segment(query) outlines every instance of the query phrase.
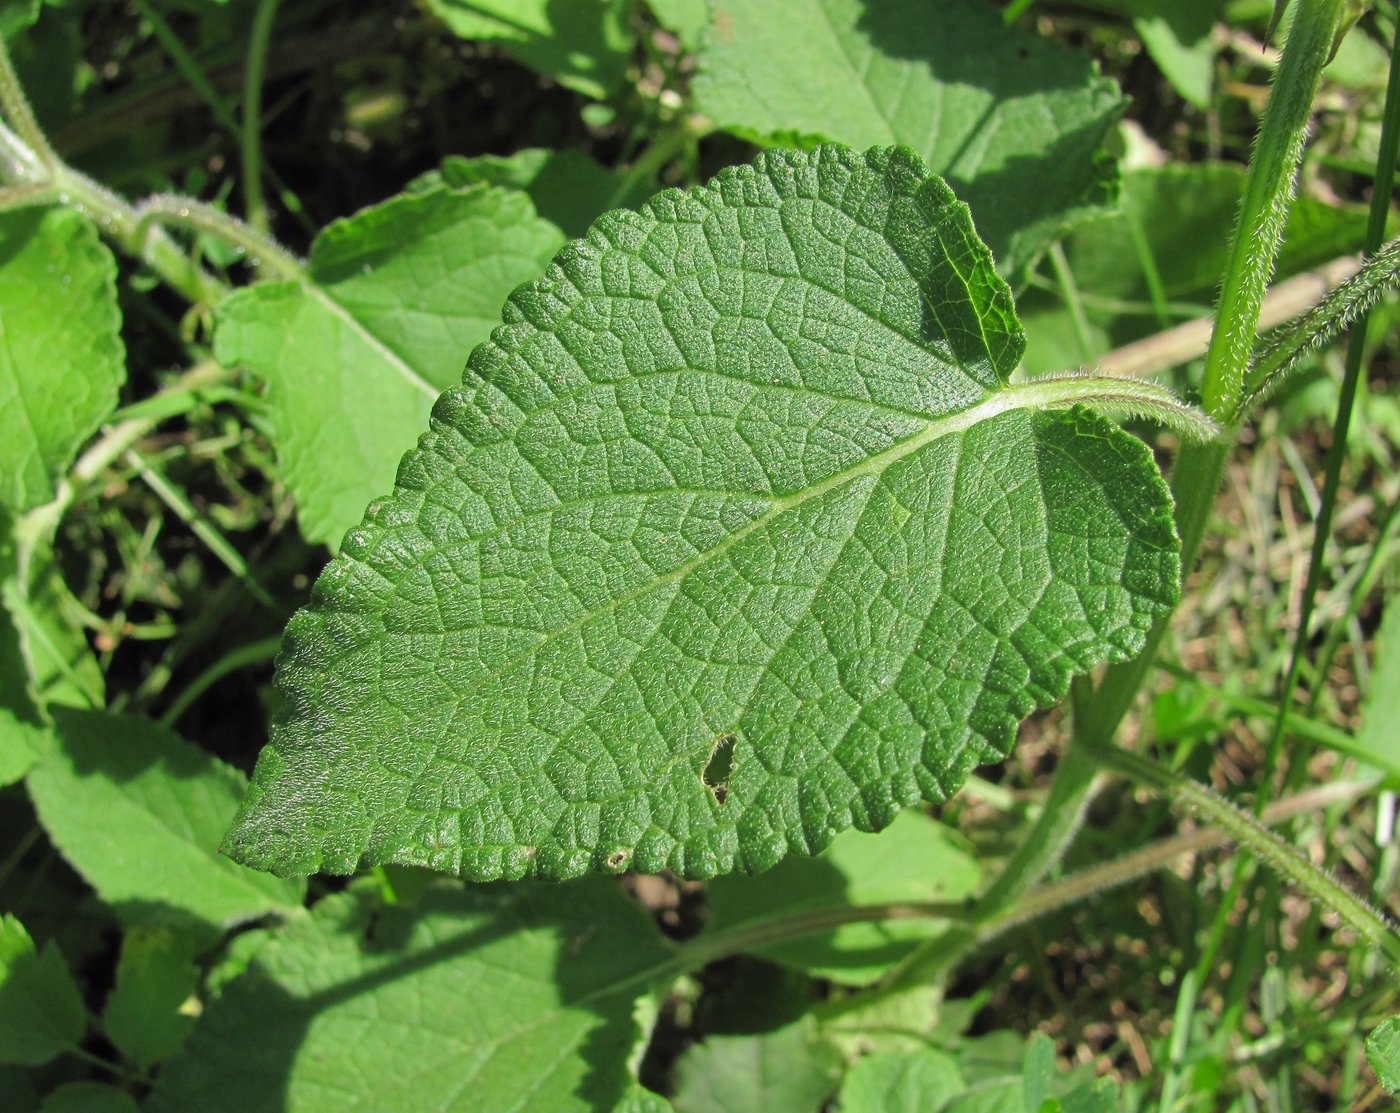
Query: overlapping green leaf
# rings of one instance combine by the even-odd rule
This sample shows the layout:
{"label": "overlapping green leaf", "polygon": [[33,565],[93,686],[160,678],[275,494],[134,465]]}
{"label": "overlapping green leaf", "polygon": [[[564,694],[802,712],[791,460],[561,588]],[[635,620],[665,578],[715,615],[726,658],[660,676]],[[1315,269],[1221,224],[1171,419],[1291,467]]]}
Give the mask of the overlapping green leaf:
{"label": "overlapping green leaf", "polygon": [[878,1052],[860,1060],[846,1074],[840,1094],[841,1113],[935,1113],[967,1088],[957,1064],[949,1055],[931,1048],[911,1048]]}
{"label": "overlapping green leaf", "polygon": [[89,221],[69,208],[11,210],[0,214],[0,501],[16,515],[54,498],[57,483],[81,445],[114,408],[126,368],[115,289],[116,264]]}
{"label": "overlapping green leaf", "polygon": [[717,1036],[689,1049],[676,1064],[676,1090],[671,1102],[677,1113],[767,1113],[772,1110],[820,1110],[837,1088],[841,1065],[838,1051],[822,1037],[818,1026],[811,1016],[772,1033],[748,1036]]}
{"label": "overlapping green leaf", "polygon": [[193,963],[194,943],[189,937],[167,928],[141,925],[130,930],[124,938],[114,986],[104,1008],[103,1029],[126,1058],[144,1070],[174,1053],[194,1025],[194,1016],[181,1010],[197,990],[201,973]]}
{"label": "overlapping green leaf", "polygon": [[507,305],[506,326],[473,354],[466,385],[443,396],[392,497],[374,504],[289,627],[278,680],[285,702],[227,846],[239,860],[285,873],[352,870],[363,860],[427,865],[482,879],[669,867],[690,876],[769,867],[789,851],[818,852],[843,828],[881,829],[906,805],[955,792],[972,765],[1004,755],[1020,717],[1063,694],[1072,672],[1133,653],[1176,595],[1179,562],[1166,491],[1146,446],[1089,412],[1029,410],[1006,381],[1023,348],[1009,296],[961,205],[909,150],[825,147],[807,153],[771,152],[694,192],[662,194],[639,213],[612,213]]}
{"label": "overlapping green leaf", "polygon": [[595,218],[611,208],[636,206],[655,188],[627,184],[620,173],[606,168],[581,151],[526,148],[508,156],[444,157],[439,168],[417,178],[408,188],[419,191],[437,184],[460,188],[481,184],[515,188],[527,192],[540,218],[554,223],[565,236],[582,236]]}
{"label": "overlapping green leaf", "polygon": [[633,1000],[649,990],[651,973],[662,968],[671,953],[645,914],[611,883],[593,881],[562,887],[522,887],[486,892],[438,887],[416,906],[378,909],[362,889],[324,899],[305,921],[288,926],[258,952],[247,974],[230,983],[208,1009],[182,1052],[163,1070],[147,1106],[149,1113],[239,1113],[251,1109],[277,1109],[287,1113],[336,1113],[343,1110],[551,1111],[610,1109],[628,1088],[625,1060],[634,1042]]}
{"label": "overlapping green leaf", "polygon": [[1400,1017],[1393,1016],[1384,1020],[1368,1035],[1365,1046],[1367,1060],[1384,1090],[1391,1095],[1400,1092]]}
{"label": "overlapping green leaf", "polygon": [[563,240],[557,228],[536,216],[525,194],[482,188],[462,191],[442,189],[396,198],[331,225],[314,242],[306,280],[262,284],[234,293],[220,309],[215,349],[223,363],[248,365],[266,379],[274,432],[305,536],[334,546],[362,514],[365,503],[391,485],[397,463],[422,428],[438,391],[458,381],[468,352],[489,333],[505,295],[539,270]]}
{"label": "overlapping green leaf", "polygon": [[1062,227],[1104,200],[1111,169],[1099,157],[1100,144],[1124,103],[1114,83],[1098,75],[1090,61],[1035,35],[1004,27],[998,10],[981,0],[717,0],[713,31],[704,38],[694,90],[697,107],[723,128],[764,143],[784,143],[805,136],[831,139],[858,147],[897,142],[912,147],[970,204],[979,235],[989,244],[1004,274],[1018,275]]}
{"label": "overlapping green leaf", "polygon": [[251,871],[217,854],[218,837],[232,815],[245,782],[241,774],[154,723],[139,718],[59,708],[55,710],[55,739],[29,775],[28,786],[40,819],[54,844],[102,897],[131,921],[219,927],[272,912],[290,913],[300,908],[301,886]]}

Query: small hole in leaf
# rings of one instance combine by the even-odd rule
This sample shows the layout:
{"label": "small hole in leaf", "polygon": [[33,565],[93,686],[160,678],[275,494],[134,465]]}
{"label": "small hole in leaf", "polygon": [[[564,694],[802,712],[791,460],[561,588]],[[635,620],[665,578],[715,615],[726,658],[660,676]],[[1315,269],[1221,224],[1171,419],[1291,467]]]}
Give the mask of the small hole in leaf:
{"label": "small hole in leaf", "polygon": [[730,732],[718,736],[715,740],[701,774],[702,782],[718,804],[723,805],[727,800],[730,778],[734,764],[734,752],[738,737]]}
{"label": "small hole in leaf", "polygon": [[625,867],[630,859],[632,852],[628,849],[618,849],[608,855],[605,861],[606,868],[610,870],[619,871]]}

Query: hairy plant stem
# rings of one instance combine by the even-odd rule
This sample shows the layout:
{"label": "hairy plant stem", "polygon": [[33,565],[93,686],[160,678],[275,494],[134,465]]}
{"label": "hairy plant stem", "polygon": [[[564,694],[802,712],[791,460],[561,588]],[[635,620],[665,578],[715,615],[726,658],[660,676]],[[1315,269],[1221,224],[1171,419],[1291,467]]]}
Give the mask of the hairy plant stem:
{"label": "hairy plant stem", "polygon": [[167,224],[213,235],[244,251],[248,263],[255,268],[263,268],[283,279],[300,279],[305,276],[302,262],[280,245],[251,226],[230,215],[194,199],[178,195],[165,194],[153,196],[135,208],[142,225]]}
{"label": "hairy plant stem", "polygon": [[15,135],[23,146],[27,147],[36,161],[45,168],[51,169],[59,165],[59,161],[33,114],[14,69],[4,42],[0,38],[0,111],[13,128]]}
{"label": "hairy plant stem", "polygon": [[[976,904],[965,902],[894,902],[865,905],[840,905],[784,914],[698,937],[679,948],[674,972],[693,972],[712,962],[760,947],[851,924],[916,919],[946,920],[958,925],[935,940],[940,948],[967,934],[976,947],[1018,926],[1160,870],[1186,854],[1206,851],[1239,839],[1238,832],[1221,823],[1159,840],[1116,859],[1037,887],[990,919],[981,918]],[[1353,801],[1374,787],[1370,782],[1333,782],[1275,802],[1266,811],[1263,822],[1274,823],[1325,807]],[[908,977],[910,958],[876,992],[918,983],[922,977]]]}
{"label": "hairy plant stem", "polygon": [[[156,427],[163,418],[155,406],[156,416],[127,419],[103,428],[99,437],[79,457],[66,476],[59,482],[55,496],[51,501],[30,511],[16,522],[14,529],[21,572],[20,581],[24,584],[27,560],[38,545],[53,535],[63,515],[84,489]],[[170,396],[194,393],[207,387],[218,386],[229,381],[232,373],[211,360],[196,364],[152,397],[151,402]]]}
{"label": "hairy plant stem", "polygon": [[194,306],[212,307],[229,291],[226,285],[199,265],[157,225],[170,222],[213,234],[247,250],[254,261],[266,262],[284,276],[301,276],[300,263],[281,247],[248,226],[191,198],[160,196],[138,207],[58,159],[35,121],[16,78],[5,45],[0,40],[0,110],[10,126],[0,124],[0,177],[9,185],[7,201],[13,204],[57,201],[87,215],[121,251],[141,261]]}
{"label": "hairy plant stem", "polygon": [[[1265,776],[1261,792],[1268,793],[1280,755],[1310,633],[1311,618],[1325,565],[1325,550],[1329,540],[1356,393],[1363,374],[1365,344],[1370,315],[1368,304],[1355,318],[1347,348],[1344,374],[1325,465],[1325,480],[1315,524],[1307,575],[1301,599],[1299,616],[1273,730],[1266,755]],[[1377,165],[1365,244],[1365,255],[1379,257],[1390,207],[1397,155],[1400,151],[1400,29],[1393,38]],[[1305,761],[1294,761],[1288,775],[1296,779]]]}
{"label": "hairy plant stem", "polygon": [[1263,825],[1255,816],[1240,809],[1205,786],[1144,757],[1112,746],[1096,751],[1101,763],[1135,780],[1163,791],[1184,807],[1201,814],[1306,894],[1316,904],[1331,910],[1359,936],[1384,953],[1393,968],[1400,973],[1400,937],[1382,915],[1310,861],[1303,853]]}
{"label": "hairy plant stem", "polygon": [[[1203,395],[1205,412],[1228,430],[1234,423],[1266,286],[1272,273],[1321,70],[1329,54],[1342,0],[1300,0],[1250,162],[1207,356]],[[1074,730],[1049,793],[1057,810],[1047,807],[988,892],[1008,907],[1027,892],[1058,862],[1074,837],[1098,768],[1116,749],[1112,739],[1148,675],[1170,619],[1168,615],[1154,624],[1134,660],[1108,667],[1096,687],[1083,680],[1075,684]],[[1228,437],[1183,446],[1171,475],[1184,575],[1193,567],[1233,441]],[[980,912],[993,918],[1000,910],[985,900]]]}
{"label": "hairy plant stem", "polygon": [[1220,421],[1231,421],[1239,404],[1245,370],[1254,344],[1262,299],[1273,272],[1321,71],[1330,54],[1342,7],[1342,0],[1299,0],[1248,169],[1216,315],[1216,326],[1208,349],[1202,389],[1205,410]]}

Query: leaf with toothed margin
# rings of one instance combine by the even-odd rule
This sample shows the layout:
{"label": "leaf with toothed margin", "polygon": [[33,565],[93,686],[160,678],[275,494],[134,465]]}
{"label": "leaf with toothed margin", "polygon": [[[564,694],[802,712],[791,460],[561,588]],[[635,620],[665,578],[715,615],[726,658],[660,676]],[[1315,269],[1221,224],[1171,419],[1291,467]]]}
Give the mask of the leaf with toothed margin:
{"label": "leaf with toothed margin", "polygon": [[1009,291],[953,193],[904,147],[857,152],[830,144],[807,152],[768,152],[690,192],[665,191],[636,213],[610,213],[506,304],[504,326],[472,354],[464,385],[439,399],[428,432],[401,465],[394,494],[372,505],[288,628],[277,674],[283,705],[225,848],[240,861],[277,872],[350,871],[363,862],[417,863],[481,879],[668,868],[691,877],[770,867],[788,852],[816,853],[844,828],[881,829],[905,806],[955,793],[972,766],[1004,756],[1022,716],[1063,696],[1072,673],[1132,655],[1178,594],[1179,557],[1167,493],[1146,446],[1090,411],[1040,409],[1007,380],[1024,347]]}

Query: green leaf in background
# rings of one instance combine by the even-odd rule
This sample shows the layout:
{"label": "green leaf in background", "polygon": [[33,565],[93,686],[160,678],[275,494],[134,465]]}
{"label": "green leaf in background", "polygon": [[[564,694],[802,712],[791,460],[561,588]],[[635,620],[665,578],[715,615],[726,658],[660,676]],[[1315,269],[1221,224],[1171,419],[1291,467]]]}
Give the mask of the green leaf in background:
{"label": "green leaf in background", "polygon": [[50,942],[39,952],[22,924],[11,915],[0,915],[0,1063],[35,1065],[44,1064],[77,1044],[84,1034],[86,1019],[85,1005],[61,952]]}
{"label": "green leaf in background", "polygon": [[57,483],[82,444],[115,407],[126,369],[115,286],[116,265],[91,223],[69,208],[30,208],[0,213],[0,501],[16,515],[53,499]]}
{"label": "green leaf in background", "polygon": [[1209,107],[1216,54],[1212,31],[1220,6],[1220,0],[1125,0],[1124,6],[1132,16],[1134,27],[1148,52],[1176,91],[1187,101],[1200,108]]}
{"label": "green leaf in background", "polygon": [[692,51],[700,45],[703,35],[711,20],[711,10],[715,0],[647,0],[647,4],[660,25],[676,34],[683,47]]}
{"label": "green leaf in background", "polygon": [[[955,901],[971,895],[978,887],[981,873],[975,857],[958,834],[917,810],[903,813],[879,836],[847,830],[818,858],[788,858],[760,877],[731,876],[717,879],[710,885],[708,930],[725,931],[777,917],[785,919],[819,909],[890,902]],[[776,944],[756,948],[752,952],[838,982],[860,984],[872,982],[907,954],[915,944],[946,931],[945,921],[892,919],[884,922],[848,924],[830,931],[810,933]]]}
{"label": "green leaf in background", "polygon": [[27,679],[25,691],[3,701],[12,706],[45,708],[56,705],[84,708],[101,706],[104,701],[105,677],[87,641],[82,623],[83,611],[66,584],[55,562],[49,540],[41,539],[30,552],[26,580],[23,584],[5,539],[0,542],[0,599],[17,635],[19,649]]}
{"label": "green leaf in background", "polygon": [[[1225,163],[1167,164],[1159,168],[1132,170],[1123,176],[1121,210],[1086,221],[1068,235],[1062,247],[1083,306],[1088,335],[1081,339],[1060,292],[1049,279],[1037,279],[1035,287],[1019,296],[1018,309],[1027,331],[1026,372],[1034,377],[1093,362],[1108,351],[1194,317],[1211,312],[1243,182],[1243,169]],[[1301,196],[1292,204],[1278,268],[1282,279],[1360,248],[1365,229],[1366,215]],[[1155,272],[1164,302],[1159,317],[1149,275]]]}
{"label": "green leaf in background", "polygon": [[[22,778],[33,763],[42,744],[45,721],[30,694],[28,672],[19,632],[8,609],[0,606],[0,786],[11,784]],[[13,586],[15,571],[8,516],[0,509],[0,600],[7,582]]]}
{"label": "green leaf in background", "polygon": [[300,909],[302,886],[248,870],[217,853],[219,835],[232,816],[245,782],[242,774],[149,720],[100,712],[55,709],[55,740],[28,776],[28,787],[41,823],[65,858],[128,923],[156,923],[179,927],[221,927],[274,912],[290,914]]}
{"label": "green leaf in background", "polygon": [[634,207],[646,199],[652,189],[645,181],[629,189],[621,175],[606,168],[580,151],[527,148],[508,156],[444,157],[439,168],[416,179],[408,188],[420,190],[437,183],[460,189],[475,184],[509,187],[527,192],[540,218],[552,222],[565,236],[581,237],[595,218],[611,208]]}
{"label": "green leaf in background", "polygon": [[38,17],[40,0],[0,0],[0,37],[9,40],[33,24]]}
{"label": "green leaf in background", "polygon": [[127,1092],[114,1086],[93,1082],[75,1082],[62,1085],[46,1096],[38,1113],[139,1113],[139,1108],[134,1098]]}
{"label": "green leaf in background", "polygon": [[222,363],[246,365],[266,379],[273,432],[306,537],[334,546],[362,515],[367,502],[391,485],[398,461],[424,427],[433,400],[442,389],[460,380],[466,356],[499,319],[499,306],[508,293],[542,268],[564,238],[552,224],[537,217],[524,193],[484,188],[462,191],[440,189],[393,199],[326,227],[313,245],[306,280],[260,284],[234,293],[219,309],[215,348]]}
{"label": "green leaf in background", "polygon": [[1387,760],[1387,764],[1400,763],[1400,606],[1393,600],[1387,604],[1376,639],[1376,648],[1368,695],[1355,741],[1361,749]]}
{"label": "green leaf in background", "polygon": [[510,55],[536,71],[554,77],[561,84],[594,99],[605,99],[622,84],[634,39],[629,18],[631,4],[626,0],[426,0],[427,8],[443,20],[453,33],[462,38],[498,42]]}
{"label": "green leaf in background", "polygon": [[966,1087],[956,1062],[948,1054],[928,1048],[919,1048],[878,1052],[863,1058],[847,1072],[840,1093],[840,1113],[935,1113]]}
{"label": "green leaf in background", "polygon": [[1376,1075],[1379,1082],[1388,1094],[1394,1094],[1400,1091],[1400,1017],[1390,1017],[1383,1021],[1368,1035],[1365,1046],[1367,1061]]}
{"label": "green leaf in background", "polygon": [[841,1063],[838,1051],[822,1037],[814,1019],[809,1017],[775,1032],[753,1036],[713,1036],[686,1051],[675,1066],[675,1093],[671,1101],[676,1113],[772,1113],[777,1110],[818,1111],[838,1087]]}
{"label": "green leaf in background", "polygon": [[1107,168],[1098,153],[1106,133],[1125,104],[1114,82],[1099,76],[1090,61],[1035,35],[1004,27],[999,11],[983,0],[717,0],[716,29],[703,40],[694,87],[697,108],[725,129],[763,143],[789,143],[802,135],[830,139],[858,147],[900,142],[917,150],[971,208],[979,235],[991,247],[1002,274],[1018,276],[1063,228],[1102,203],[1108,187]]}
{"label": "green leaf in background", "polygon": [[190,938],[166,928],[140,925],[129,930],[124,938],[114,987],[107,1000],[102,1023],[107,1036],[126,1058],[144,1070],[174,1054],[195,1024],[194,1017],[181,1011],[199,986],[200,971],[193,963],[194,943]]}
{"label": "green leaf in background", "polygon": [[305,920],[287,926],[257,952],[250,969],[211,1003],[185,1047],[162,1071],[146,1113],[235,1113],[273,1108],[288,1113],[337,1113],[350,1110],[551,1111],[610,1109],[630,1085],[624,1065],[635,1041],[633,1005],[672,953],[643,910],[605,880],[567,886],[522,886],[486,892],[443,886],[430,890],[416,908],[398,906],[377,910],[363,889],[325,898]]}
{"label": "green leaf in background", "polygon": [[278,674],[284,705],[226,846],[240,861],[286,873],[354,870],[362,860],[424,865],[479,879],[670,868],[689,877],[769,868],[788,852],[816,853],[844,828],[882,829],[904,806],[954,793],[973,764],[1002,757],[1022,716],[1064,694],[1071,673],[1132,654],[1178,592],[1179,561],[1166,490],[1146,446],[1091,413],[1025,409],[1005,383],[1023,347],[1010,298],[960,203],[906,148],[857,153],[832,145],[809,152],[769,152],[693,191],[663,193],[637,213],[611,213],[506,306],[506,326],[473,354],[464,388],[444,394],[392,497],[375,503],[288,628]]}

